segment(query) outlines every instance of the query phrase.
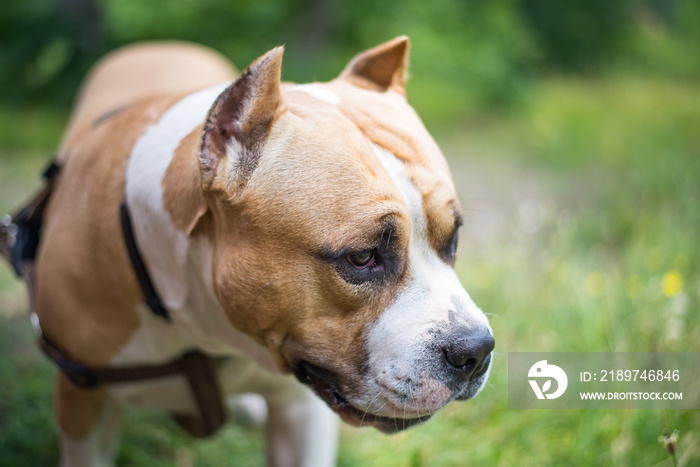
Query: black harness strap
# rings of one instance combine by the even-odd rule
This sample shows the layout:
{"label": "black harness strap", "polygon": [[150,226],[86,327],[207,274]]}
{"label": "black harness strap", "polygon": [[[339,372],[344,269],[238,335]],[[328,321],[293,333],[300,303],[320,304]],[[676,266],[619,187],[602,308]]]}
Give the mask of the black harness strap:
{"label": "black harness strap", "polygon": [[149,306],[154,314],[170,321],[170,317],[159,296],[151,280],[142,257],[137,246],[130,215],[125,201],[120,205],[120,216],[123,234],[125,242],[132,265],[142,289],[145,297],[145,301]]}
{"label": "black harness strap", "polygon": [[218,366],[221,360],[214,359],[198,351],[190,351],[175,359],[161,365],[145,365],[122,367],[88,367],[67,357],[67,354],[50,342],[39,330],[38,335],[38,343],[43,352],[53,360],[70,381],[78,387],[87,388],[96,388],[101,384],[135,382],[177,375],[181,375],[185,377],[194,397],[199,413],[193,416],[175,415],[174,419],[191,435],[199,438],[208,436],[216,432],[224,423],[226,418],[218,375]]}

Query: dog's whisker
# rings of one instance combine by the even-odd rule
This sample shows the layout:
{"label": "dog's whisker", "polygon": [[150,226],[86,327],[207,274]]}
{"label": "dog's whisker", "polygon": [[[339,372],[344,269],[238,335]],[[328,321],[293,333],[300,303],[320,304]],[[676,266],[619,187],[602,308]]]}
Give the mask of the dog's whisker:
{"label": "dog's whisker", "polygon": [[270,286],[273,282],[271,281],[262,286],[259,291],[256,295],[255,299],[254,299],[252,307],[254,308],[259,298],[265,289]]}

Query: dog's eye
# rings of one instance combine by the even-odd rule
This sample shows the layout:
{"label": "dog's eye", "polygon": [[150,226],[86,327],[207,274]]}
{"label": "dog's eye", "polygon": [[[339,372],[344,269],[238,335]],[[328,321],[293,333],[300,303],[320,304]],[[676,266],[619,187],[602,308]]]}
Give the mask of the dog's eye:
{"label": "dog's eye", "polygon": [[375,234],[374,242],[370,243],[372,239],[370,235],[365,235],[363,242],[357,241],[354,245],[350,244],[340,250],[324,249],[319,252],[320,259],[332,265],[340,278],[352,286],[362,286],[365,290],[375,284],[379,285],[391,280],[397,280],[403,271],[405,263],[402,248],[403,243],[400,233],[391,220],[386,222],[382,231]]}
{"label": "dog's eye", "polygon": [[347,257],[349,263],[358,270],[362,270],[370,267],[375,264],[376,254],[376,250],[372,249],[373,250],[365,250],[359,253],[351,255]]}
{"label": "dog's eye", "polygon": [[459,228],[456,228],[452,238],[448,246],[444,252],[444,257],[449,263],[453,263],[455,259],[458,245],[459,235]]}

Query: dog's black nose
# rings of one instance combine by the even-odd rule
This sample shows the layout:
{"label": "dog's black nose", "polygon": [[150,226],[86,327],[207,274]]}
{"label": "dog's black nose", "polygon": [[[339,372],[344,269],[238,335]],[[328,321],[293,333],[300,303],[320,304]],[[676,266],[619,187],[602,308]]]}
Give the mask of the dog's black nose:
{"label": "dog's black nose", "polygon": [[496,344],[490,331],[484,327],[477,330],[471,329],[465,329],[459,332],[452,334],[453,338],[449,339],[444,348],[444,355],[446,360],[449,365],[461,371],[467,379],[482,375],[486,370],[490,361],[490,354]]}

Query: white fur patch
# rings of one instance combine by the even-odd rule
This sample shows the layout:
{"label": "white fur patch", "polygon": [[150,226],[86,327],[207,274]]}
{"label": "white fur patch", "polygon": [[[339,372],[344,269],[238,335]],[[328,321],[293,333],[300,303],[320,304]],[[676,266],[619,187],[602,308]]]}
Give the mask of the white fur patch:
{"label": "white fur patch", "polygon": [[174,226],[169,214],[163,209],[162,182],[176,149],[186,136],[205,120],[207,113],[217,96],[225,89],[226,85],[219,85],[187,96],[172,107],[153,125],[149,127],[133,148],[126,172],[126,198],[132,218],[136,238],[148,269],[164,304],[168,309],[183,306],[187,290],[187,285],[184,275],[184,267],[188,248],[186,236]]}
{"label": "white fur patch", "polygon": [[298,91],[306,93],[314,98],[333,105],[338,105],[341,101],[339,96],[334,92],[324,88],[319,85],[311,84],[303,84],[294,86],[288,89],[287,92]]}
{"label": "white fur patch", "polygon": [[[449,401],[451,393],[443,384],[426,376],[427,366],[431,364],[431,356],[425,351],[432,330],[449,328],[451,311],[463,326],[468,328],[484,323],[488,326],[488,322],[484,314],[473,302],[462,286],[453,268],[442,261],[429,245],[427,235],[427,223],[423,208],[421,195],[410,178],[402,161],[388,151],[373,144],[374,152],[391,177],[401,194],[411,219],[411,230],[409,248],[410,281],[399,293],[394,302],[381,315],[368,334],[367,347],[369,356],[370,378],[368,395],[382,393],[381,400],[358,401],[366,408],[376,410],[376,406],[381,406],[385,415],[394,416],[425,414],[426,410],[434,411]],[[457,315],[455,300],[459,301],[462,311]],[[401,393],[405,398],[395,398],[396,393]]]}

